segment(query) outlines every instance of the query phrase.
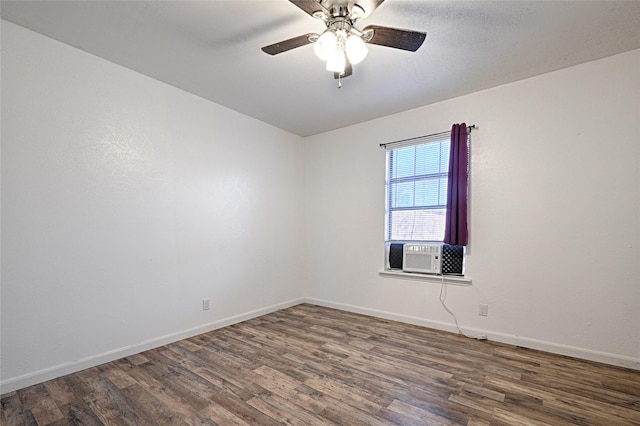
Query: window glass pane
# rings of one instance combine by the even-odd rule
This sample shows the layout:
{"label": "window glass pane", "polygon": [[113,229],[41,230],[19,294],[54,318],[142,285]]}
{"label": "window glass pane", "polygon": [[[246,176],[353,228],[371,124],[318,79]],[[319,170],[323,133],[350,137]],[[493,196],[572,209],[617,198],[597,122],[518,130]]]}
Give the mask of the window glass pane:
{"label": "window glass pane", "polygon": [[448,173],[449,162],[450,148],[450,141],[443,141],[440,145],[440,172],[444,173]]}
{"label": "window glass pane", "polygon": [[439,173],[440,171],[440,143],[431,143],[429,144],[420,145],[416,147],[416,158],[415,175],[421,175]]}
{"label": "window glass pane", "polygon": [[413,176],[415,171],[415,147],[405,147],[394,150],[393,155],[393,172],[391,178],[401,178],[411,176]]}
{"label": "window glass pane", "polygon": [[414,182],[402,182],[404,183],[391,184],[392,196],[392,208],[405,207],[414,207]]}
{"label": "window glass pane", "polygon": [[444,230],[446,209],[417,210],[390,211],[390,217],[391,224],[390,235],[391,240],[441,241],[444,237]]}
{"label": "window glass pane", "polygon": [[447,200],[448,182],[448,178],[449,177],[445,176],[439,179],[439,205],[447,205]]}
{"label": "window glass pane", "polygon": [[439,203],[439,193],[440,179],[423,179],[415,183],[415,206],[431,206],[446,205],[446,194],[445,197],[445,203]]}

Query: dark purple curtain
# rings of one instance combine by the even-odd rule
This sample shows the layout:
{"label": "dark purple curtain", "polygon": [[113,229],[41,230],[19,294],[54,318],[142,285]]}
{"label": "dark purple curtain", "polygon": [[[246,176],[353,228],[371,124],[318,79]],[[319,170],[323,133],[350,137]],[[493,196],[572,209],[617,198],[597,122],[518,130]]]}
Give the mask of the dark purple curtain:
{"label": "dark purple curtain", "polygon": [[467,163],[468,159],[467,128],[466,123],[452,125],[451,133],[448,180],[447,209],[445,228],[444,244],[466,246],[468,241],[468,227],[467,220],[468,198],[468,170]]}

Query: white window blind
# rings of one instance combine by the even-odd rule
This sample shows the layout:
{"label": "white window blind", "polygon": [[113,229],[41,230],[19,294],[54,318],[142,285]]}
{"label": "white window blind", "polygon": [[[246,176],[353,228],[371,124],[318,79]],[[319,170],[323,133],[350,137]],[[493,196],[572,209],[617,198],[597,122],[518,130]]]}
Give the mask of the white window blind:
{"label": "white window blind", "polygon": [[385,145],[386,151],[386,241],[442,241],[444,236],[447,196],[447,179],[449,163],[450,134],[446,132]]}

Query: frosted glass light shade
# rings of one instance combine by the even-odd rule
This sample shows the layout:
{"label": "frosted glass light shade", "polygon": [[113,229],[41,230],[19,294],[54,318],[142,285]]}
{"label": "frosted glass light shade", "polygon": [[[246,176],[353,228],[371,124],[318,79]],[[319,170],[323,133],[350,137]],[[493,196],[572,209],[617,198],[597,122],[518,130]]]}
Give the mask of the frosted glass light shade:
{"label": "frosted glass light shade", "polygon": [[322,60],[328,60],[331,56],[337,49],[337,37],[333,32],[329,31],[325,31],[316,41],[314,44],[314,51],[317,57]]}
{"label": "frosted glass light shade", "polygon": [[351,64],[357,64],[361,62],[368,54],[368,50],[366,45],[362,38],[352,33],[346,40],[345,48],[347,56]]}
{"label": "frosted glass light shade", "polygon": [[343,73],[345,69],[345,62],[346,64],[344,52],[340,50],[335,50],[332,54],[327,61],[326,70],[341,73]]}

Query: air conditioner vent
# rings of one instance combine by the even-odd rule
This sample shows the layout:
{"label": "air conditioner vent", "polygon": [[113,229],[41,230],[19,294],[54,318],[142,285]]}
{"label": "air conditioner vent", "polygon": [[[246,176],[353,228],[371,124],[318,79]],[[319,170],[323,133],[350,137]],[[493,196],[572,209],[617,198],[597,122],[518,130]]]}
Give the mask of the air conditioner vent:
{"label": "air conditioner vent", "polygon": [[403,271],[410,272],[416,272],[430,274],[442,274],[442,244],[405,244],[403,250]]}

